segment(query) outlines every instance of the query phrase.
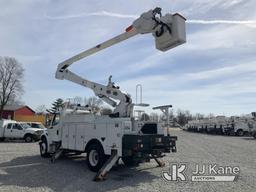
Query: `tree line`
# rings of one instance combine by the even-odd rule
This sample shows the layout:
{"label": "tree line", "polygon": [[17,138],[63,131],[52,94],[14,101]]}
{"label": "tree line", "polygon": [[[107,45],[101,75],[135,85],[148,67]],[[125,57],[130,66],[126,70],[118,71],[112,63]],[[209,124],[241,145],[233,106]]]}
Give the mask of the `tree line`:
{"label": "tree line", "polygon": [[91,112],[95,114],[96,113],[106,114],[110,114],[112,111],[113,110],[105,106],[104,105],[102,100],[94,96],[88,98],[86,97],[82,98],[82,97],[77,96],[73,98],[70,98],[65,101],[61,98],[56,99],[51,105],[51,108],[47,109],[48,108],[44,105],[41,105],[36,108],[36,113],[38,114],[42,114],[49,113],[53,114],[59,111],[65,107],[65,105],[68,105],[70,107],[82,106],[86,107],[91,110]]}
{"label": "tree line", "polygon": [[[187,121],[194,120],[198,120],[206,118],[211,118],[215,116],[211,113],[207,115],[206,115],[199,113],[193,114],[188,110],[177,109],[176,111],[170,109],[169,116],[170,122],[168,123],[173,125],[173,126],[177,125],[179,126],[183,126],[189,122]],[[149,118],[150,120],[155,121],[166,121],[165,116],[160,114],[153,112],[155,113],[150,113]]]}

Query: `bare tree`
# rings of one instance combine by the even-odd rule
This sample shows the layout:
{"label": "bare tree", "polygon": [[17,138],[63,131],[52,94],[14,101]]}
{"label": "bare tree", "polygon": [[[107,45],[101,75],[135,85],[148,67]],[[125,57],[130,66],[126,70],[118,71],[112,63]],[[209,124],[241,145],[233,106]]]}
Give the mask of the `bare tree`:
{"label": "bare tree", "polygon": [[151,121],[155,121],[158,122],[159,121],[159,117],[158,113],[153,112],[151,113],[150,114],[150,119]]}
{"label": "bare tree", "polygon": [[78,105],[78,104],[82,105],[83,100],[82,97],[78,96],[75,96],[73,99],[73,104]]}
{"label": "bare tree", "polygon": [[10,57],[0,57],[0,120],[2,117],[4,108],[7,103],[11,101],[15,101],[15,99],[21,96],[23,92],[23,86],[22,82],[24,74],[24,69],[20,63],[14,58]]}
{"label": "bare tree", "polygon": [[212,113],[210,113],[206,116],[209,118],[210,118],[210,119],[215,117],[216,116]]}
{"label": "bare tree", "polygon": [[186,124],[188,121],[192,119],[192,117],[191,113],[187,110],[183,111],[185,110],[178,109],[176,113],[177,113],[176,117],[177,121],[178,124],[182,126]]}
{"label": "bare tree", "polygon": [[95,113],[99,112],[102,105],[103,105],[103,101],[102,100],[97,98],[98,97],[92,96],[94,97],[90,97],[86,100],[87,102],[86,104],[90,107],[91,107],[93,113]]}
{"label": "bare tree", "polygon": [[200,120],[204,119],[204,114],[198,113],[195,114],[195,119]]}
{"label": "bare tree", "polygon": [[35,110],[37,114],[41,115],[46,113],[47,111],[47,109],[45,105],[40,105],[35,109],[37,110]]}

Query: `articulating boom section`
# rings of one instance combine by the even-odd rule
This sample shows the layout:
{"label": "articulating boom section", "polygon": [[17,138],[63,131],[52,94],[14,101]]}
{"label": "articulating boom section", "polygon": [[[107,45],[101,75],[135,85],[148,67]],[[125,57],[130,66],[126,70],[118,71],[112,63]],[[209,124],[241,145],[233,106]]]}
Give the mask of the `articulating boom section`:
{"label": "articulating boom section", "polygon": [[[69,70],[67,68],[75,62],[93,54],[130,38],[138,34],[143,34],[152,33],[155,38],[155,42],[156,48],[162,51],[166,51],[177,46],[182,44],[186,42],[185,25],[185,18],[178,14],[167,14],[163,17],[161,13],[161,8],[156,8],[153,10],[151,10],[142,14],[139,18],[134,21],[132,25],[127,28],[125,32],[92,48],[82,52],[59,64],[56,73],[56,79],[66,79],[83,86],[89,88],[94,91],[95,95],[97,96],[115,108],[114,113],[118,117],[130,117],[132,114],[133,106],[131,96],[119,90],[119,87],[114,86],[114,83],[111,82],[111,75],[107,86],[96,83],[83,78],[73,73]],[[118,105],[116,101],[119,101]]]}
{"label": "articulating boom section", "polygon": [[[96,96],[97,96],[113,107],[115,108],[114,111],[113,115],[117,117],[130,117],[133,109],[132,100],[129,94],[123,93],[120,89],[119,91],[119,87],[114,85],[114,84],[111,80],[111,76],[109,77],[109,81],[107,86],[96,83],[85,79],[81,77],[66,69],[62,74],[64,78],[75,83],[79,84],[83,86],[92,89]],[[119,101],[118,105],[115,100]]]}

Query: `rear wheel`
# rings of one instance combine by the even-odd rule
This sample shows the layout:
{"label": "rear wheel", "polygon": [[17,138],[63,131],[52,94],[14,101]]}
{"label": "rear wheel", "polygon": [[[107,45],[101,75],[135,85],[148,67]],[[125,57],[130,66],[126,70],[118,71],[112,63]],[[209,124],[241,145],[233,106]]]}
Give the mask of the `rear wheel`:
{"label": "rear wheel", "polygon": [[90,170],[95,172],[99,171],[102,166],[103,166],[106,161],[106,156],[103,149],[101,145],[97,144],[93,144],[89,146],[87,152],[87,160],[86,158],[87,164]]}
{"label": "rear wheel", "polygon": [[4,136],[3,138],[0,138],[0,141],[4,141],[5,140]]}

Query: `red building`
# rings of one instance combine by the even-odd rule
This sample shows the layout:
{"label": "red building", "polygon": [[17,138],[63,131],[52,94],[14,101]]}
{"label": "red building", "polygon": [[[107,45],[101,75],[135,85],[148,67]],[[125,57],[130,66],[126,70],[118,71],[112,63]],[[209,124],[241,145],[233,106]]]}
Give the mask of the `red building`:
{"label": "red building", "polygon": [[35,115],[35,111],[34,111],[30,108],[27,106],[22,106],[16,105],[10,106],[8,105],[4,107],[3,116],[4,119],[15,119],[15,115],[17,115],[30,116]]}

